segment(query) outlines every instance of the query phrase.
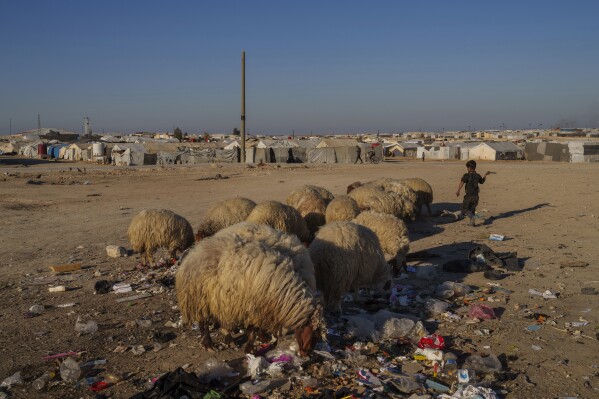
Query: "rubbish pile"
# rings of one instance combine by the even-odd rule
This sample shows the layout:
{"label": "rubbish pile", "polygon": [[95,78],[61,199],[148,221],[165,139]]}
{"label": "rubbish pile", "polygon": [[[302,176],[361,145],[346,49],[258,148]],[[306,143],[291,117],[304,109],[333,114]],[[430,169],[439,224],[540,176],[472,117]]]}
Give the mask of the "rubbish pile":
{"label": "rubbish pile", "polygon": [[[0,389],[9,392],[12,386],[30,384],[38,391],[49,391],[59,384],[99,393],[121,382],[136,380],[137,393],[131,399],[158,398],[199,398],[208,399],[239,397],[256,399],[269,397],[336,398],[369,398],[382,397],[418,399],[433,398],[453,399],[478,398],[492,399],[507,392],[504,383],[516,377],[509,369],[505,355],[491,353],[490,347],[477,347],[471,340],[459,338],[458,327],[476,336],[490,336],[497,326],[503,305],[507,303],[511,292],[494,282],[482,287],[473,287],[459,282],[447,281],[435,285],[421,279],[416,266],[408,266],[408,272],[396,279],[388,297],[364,289],[345,297],[342,316],[327,316],[327,340],[318,343],[309,357],[301,357],[292,335],[276,341],[263,341],[259,351],[226,362],[213,358],[191,367],[181,367],[161,375],[142,375],[151,371],[138,370],[135,379],[129,374],[112,371],[105,359],[84,361],[81,352],[67,352],[46,357],[58,362],[56,366],[25,382],[19,373],[6,377]],[[99,273],[94,276],[94,294],[105,296],[111,302],[137,301],[165,293],[174,294],[174,278],[177,266],[164,263],[156,268],[124,270],[107,275]],[[140,344],[120,344],[111,352],[142,356],[168,342],[174,342],[189,329],[172,319],[163,325],[171,330],[153,332],[154,347]],[[484,245],[474,248],[469,257],[469,272],[484,271],[496,268],[508,269],[508,259],[515,259],[515,254],[496,254]],[[73,332],[80,335],[97,334],[100,325],[90,317],[77,316]],[[136,328],[155,327],[151,319],[140,318],[130,323]],[[36,303],[29,308],[29,316],[43,315],[47,308]],[[532,295],[549,298],[548,293],[530,291]],[[230,347],[220,342],[217,347],[222,349]],[[572,322],[571,327],[581,326]]]}

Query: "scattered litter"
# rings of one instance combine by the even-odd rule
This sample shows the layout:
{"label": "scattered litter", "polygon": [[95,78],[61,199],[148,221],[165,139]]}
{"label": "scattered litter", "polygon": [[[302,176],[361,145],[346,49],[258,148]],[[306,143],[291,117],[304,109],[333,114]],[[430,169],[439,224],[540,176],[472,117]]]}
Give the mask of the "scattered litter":
{"label": "scattered litter", "polygon": [[13,385],[23,385],[23,381],[20,370],[14,374],[4,379],[0,385],[1,388],[5,388],[3,387],[9,388]]}
{"label": "scattered litter", "polygon": [[50,266],[51,271],[56,272],[65,272],[76,271],[81,269],[81,263],[71,263],[67,264]]}
{"label": "scattered litter", "polygon": [[495,241],[502,241],[506,238],[505,237],[504,235],[496,234],[491,234],[489,237],[490,240]]}
{"label": "scattered litter", "polygon": [[98,280],[94,285],[95,294],[105,294],[109,293],[112,289],[113,288],[113,284],[107,280]]}
{"label": "scattered litter", "polygon": [[98,326],[96,322],[92,320],[84,323],[80,321],[82,320],[78,316],[75,326],[75,331],[81,334],[92,334],[98,331]]}
{"label": "scattered litter", "polygon": [[77,381],[80,377],[82,372],[78,362],[73,359],[69,357],[62,362],[60,366],[60,375],[63,380],[68,383],[73,383]]}
{"label": "scattered litter", "polygon": [[494,310],[490,307],[486,305],[482,304],[473,304],[469,307],[468,314],[469,316],[475,318],[483,320],[490,319],[495,319],[496,317]]}
{"label": "scattered litter", "polygon": [[66,287],[62,285],[61,286],[57,286],[51,287],[48,288],[48,291],[53,293],[58,292],[64,292],[66,291]]}
{"label": "scattered litter", "polygon": [[120,303],[123,302],[133,301],[135,300],[144,299],[152,296],[152,294],[148,293],[144,293],[142,294],[141,294],[124,298],[117,299],[116,302]]}
{"label": "scattered litter", "polygon": [[529,289],[528,293],[529,292],[532,295],[540,296],[546,299],[557,299],[557,296],[549,290],[547,290],[543,292],[538,291],[534,289]]}
{"label": "scattered litter", "polygon": [[112,291],[113,289],[114,293],[119,294],[125,293],[132,292],[132,289],[131,284],[127,283],[117,283],[112,286]]}
{"label": "scattered litter", "polygon": [[123,257],[127,256],[128,252],[124,247],[115,245],[108,245],[106,248],[106,252],[108,256],[114,258]]}
{"label": "scattered litter", "polygon": [[527,331],[534,332],[539,331],[542,327],[543,326],[539,324],[535,324],[527,327],[526,328]]}

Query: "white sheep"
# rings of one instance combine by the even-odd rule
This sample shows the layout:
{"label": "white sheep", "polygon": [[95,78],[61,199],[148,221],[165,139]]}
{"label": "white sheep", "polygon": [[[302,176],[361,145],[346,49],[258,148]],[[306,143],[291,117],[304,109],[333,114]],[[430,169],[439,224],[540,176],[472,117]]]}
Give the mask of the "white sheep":
{"label": "white sheep", "polygon": [[341,295],[351,290],[356,290],[361,287],[384,288],[391,280],[390,268],[385,259],[379,240],[373,231],[363,226],[350,222],[334,222],[321,227],[309,248],[311,258],[315,269],[317,288],[323,292],[325,307],[332,311],[341,312]]}
{"label": "white sheep", "polygon": [[424,180],[420,178],[409,178],[401,180],[401,182],[410,187],[415,192],[417,197],[416,204],[416,209],[417,215],[420,215],[422,211],[422,206],[426,205],[429,215],[431,215],[431,210],[430,205],[433,201],[433,192],[432,188],[429,183]]}
{"label": "white sheep", "polygon": [[241,197],[237,197],[222,201],[211,207],[205,215],[199,227],[195,237],[197,241],[210,236],[214,234],[220,230],[235,224],[245,221],[250,213],[256,205],[255,201]]}
{"label": "white sheep", "polygon": [[294,208],[276,201],[266,201],[257,205],[247,217],[247,221],[266,225],[278,230],[288,233],[296,234],[302,242],[306,242],[310,239],[310,234],[305,222],[300,213]]}
{"label": "white sheep", "polygon": [[342,195],[334,198],[328,205],[326,209],[325,216],[326,223],[329,223],[337,221],[350,221],[354,219],[360,213],[360,209],[356,201],[352,198],[346,195]]}
{"label": "white sheep", "polygon": [[[199,322],[203,345],[210,347],[209,325],[215,323],[228,330],[239,327],[245,327],[249,333],[246,351],[252,350],[256,332],[266,332],[279,336],[285,331],[294,331],[301,354],[305,355],[313,347],[315,332],[322,332],[323,325],[321,312],[312,291],[296,270],[295,257],[289,255],[294,251],[308,251],[297,246],[297,241],[280,234],[281,243],[274,239],[248,239],[250,234],[239,225],[235,225],[199,242],[183,261],[176,275],[176,290],[182,317],[184,323]],[[294,249],[287,251],[280,250],[293,242]]]}
{"label": "white sheep", "polygon": [[297,208],[298,202],[306,193],[310,193],[315,194],[325,200],[326,204],[333,200],[334,196],[331,192],[324,188],[312,185],[302,185],[291,192],[288,196],[286,200],[286,204]]}
{"label": "white sheep", "polygon": [[133,218],[128,229],[128,237],[134,251],[141,253],[141,264],[154,263],[153,254],[159,248],[167,248],[170,252],[171,258],[175,258],[177,250],[183,251],[194,244],[194,236],[192,227],[186,219],[169,210],[161,209],[150,209],[148,210],[143,210]]}
{"label": "white sheep", "polygon": [[393,267],[395,274],[397,274],[400,267],[405,263],[410,243],[408,229],[406,223],[402,220],[392,215],[369,211],[365,211],[358,215],[354,220],[355,223],[362,225],[372,230],[376,235],[379,240],[386,259]]}

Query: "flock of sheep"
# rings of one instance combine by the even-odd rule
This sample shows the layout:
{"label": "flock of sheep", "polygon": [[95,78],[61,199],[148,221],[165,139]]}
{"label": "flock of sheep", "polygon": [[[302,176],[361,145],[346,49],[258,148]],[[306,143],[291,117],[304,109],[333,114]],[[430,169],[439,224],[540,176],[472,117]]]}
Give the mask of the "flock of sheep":
{"label": "flock of sheep", "polygon": [[[327,311],[340,312],[342,294],[363,287],[378,289],[389,288],[393,274],[397,274],[405,261],[409,246],[407,222],[413,221],[425,205],[429,212],[433,197],[431,185],[418,178],[400,180],[384,178],[363,184],[357,181],[348,187],[347,195],[335,196],[324,188],[308,185],[301,186],[288,196],[285,204],[275,201],[267,201],[257,204],[249,199],[237,197],[218,203],[207,212],[195,235],[189,222],[184,218],[168,210],[144,210],[133,219],[128,230],[128,236],[134,250],[141,253],[143,265],[153,262],[152,254],[159,248],[168,248],[172,257],[194,245],[183,259],[176,275],[176,287],[183,323],[199,322],[203,345],[211,347],[210,326],[214,325],[226,330],[244,327],[248,333],[247,351],[251,351],[257,333],[268,333],[278,336],[294,331],[300,354],[305,355],[325,331],[322,303]],[[315,297],[317,290],[322,293],[322,300]]]}

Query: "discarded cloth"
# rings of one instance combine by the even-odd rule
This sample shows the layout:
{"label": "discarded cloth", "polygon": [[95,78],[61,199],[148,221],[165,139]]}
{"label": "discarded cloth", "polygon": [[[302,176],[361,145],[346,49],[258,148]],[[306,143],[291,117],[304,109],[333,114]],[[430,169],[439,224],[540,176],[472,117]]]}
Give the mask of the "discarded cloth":
{"label": "discarded cloth", "polygon": [[206,394],[212,389],[208,386],[200,383],[198,377],[193,373],[189,373],[185,371],[180,367],[174,371],[166,373],[157,380],[153,388],[137,394],[129,399],[177,399],[186,396],[190,399],[203,399]]}

